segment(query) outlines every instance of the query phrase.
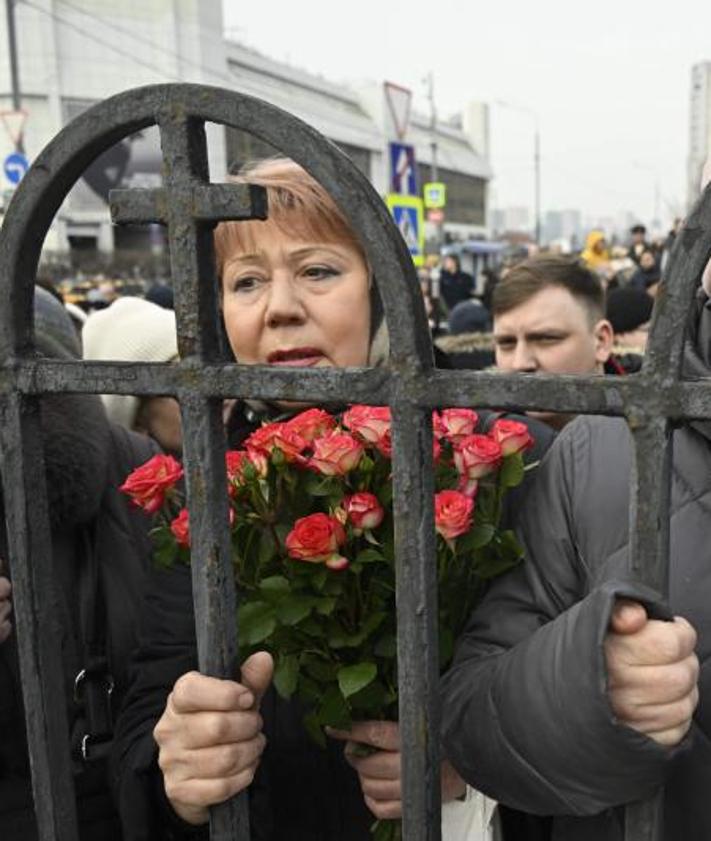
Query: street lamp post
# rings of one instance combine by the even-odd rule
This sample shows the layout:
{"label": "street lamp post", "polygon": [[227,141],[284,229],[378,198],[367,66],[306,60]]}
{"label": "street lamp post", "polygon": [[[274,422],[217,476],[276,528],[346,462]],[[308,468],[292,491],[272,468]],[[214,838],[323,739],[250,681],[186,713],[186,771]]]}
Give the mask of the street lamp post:
{"label": "street lamp post", "polygon": [[[6,0],[6,13],[11,87],[13,108],[16,112],[20,111],[21,103],[16,39],[15,16],[15,4],[16,0]],[[22,133],[19,133],[15,142],[16,151],[20,153],[24,152]]]}
{"label": "street lamp post", "polygon": [[534,121],[534,186],[535,242],[539,247],[541,243],[541,169],[540,136],[539,121],[537,113],[532,109],[528,107],[501,100],[495,100],[495,104],[505,108],[525,113],[532,117]]}

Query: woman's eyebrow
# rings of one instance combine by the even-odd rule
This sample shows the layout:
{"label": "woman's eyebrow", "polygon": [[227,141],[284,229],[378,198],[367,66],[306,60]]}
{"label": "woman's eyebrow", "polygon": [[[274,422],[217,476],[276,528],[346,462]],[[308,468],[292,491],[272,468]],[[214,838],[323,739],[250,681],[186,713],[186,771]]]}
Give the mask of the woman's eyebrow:
{"label": "woman's eyebrow", "polygon": [[296,249],[290,253],[290,257],[295,258],[299,258],[313,254],[315,252],[327,252],[335,257],[341,256],[339,250],[326,244],[321,244],[317,245],[311,245]]}
{"label": "woman's eyebrow", "polygon": [[241,253],[237,255],[233,255],[227,258],[225,262],[227,264],[235,262],[251,262],[262,259],[262,255],[257,252],[252,253]]}

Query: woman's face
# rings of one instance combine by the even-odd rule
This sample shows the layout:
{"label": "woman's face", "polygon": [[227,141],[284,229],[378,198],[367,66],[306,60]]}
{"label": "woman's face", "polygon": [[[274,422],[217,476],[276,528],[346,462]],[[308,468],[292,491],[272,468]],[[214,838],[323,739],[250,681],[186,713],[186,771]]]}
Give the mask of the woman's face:
{"label": "woman's face", "polygon": [[350,245],[299,240],[284,233],[273,223],[267,222],[257,227],[252,253],[235,252],[228,255],[224,263],[222,282],[224,323],[234,355],[240,363],[306,367],[325,366],[342,367],[367,365],[370,337],[370,299],[368,270],[360,254]]}

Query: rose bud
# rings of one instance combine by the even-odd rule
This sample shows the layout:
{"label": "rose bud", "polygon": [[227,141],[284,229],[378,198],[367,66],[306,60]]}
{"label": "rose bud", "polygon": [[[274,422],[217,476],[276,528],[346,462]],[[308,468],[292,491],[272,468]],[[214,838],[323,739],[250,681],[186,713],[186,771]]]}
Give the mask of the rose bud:
{"label": "rose bud", "polygon": [[354,533],[357,535],[366,530],[371,530],[378,527],[383,521],[385,512],[374,494],[367,492],[360,492],[344,499],[344,506],[349,520],[353,526]]}
{"label": "rose bud", "polygon": [[275,448],[281,450],[287,462],[298,462],[303,461],[301,454],[308,444],[306,440],[300,436],[296,430],[289,428],[288,423],[271,423],[264,425],[251,434],[245,442],[246,449],[261,454],[267,458],[271,457]]}
{"label": "rose bud", "polygon": [[170,525],[170,529],[175,538],[178,545],[189,549],[190,543],[189,518],[188,510],[184,507]]}
{"label": "rose bud", "polygon": [[152,515],[162,507],[166,496],[183,476],[183,470],[179,462],[171,456],[159,454],[137,468],[128,477],[119,489],[129,496],[134,504]]}
{"label": "rose bud", "polygon": [[295,523],[293,528],[286,537],[285,544],[289,556],[295,559],[313,563],[324,563],[332,569],[344,569],[348,564],[348,560],[339,555],[338,550],[346,542],[346,533],[340,522],[334,517],[321,513],[317,513],[298,519]]}
{"label": "rose bud", "polygon": [[[359,405],[354,405],[341,416],[343,425],[368,443],[378,446],[385,438],[389,443],[391,424],[391,415],[389,407],[378,407]],[[383,445],[388,450],[387,443]]]}
{"label": "rose bud", "polygon": [[454,458],[455,466],[460,475],[460,483],[459,490],[467,494],[472,493],[476,488],[476,480],[497,470],[501,463],[503,456],[500,445],[492,438],[486,435],[473,434],[463,439],[454,448]]}
{"label": "rose bud", "polygon": [[435,526],[437,531],[445,540],[450,541],[467,532],[472,525],[474,504],[473,498],[455,490],[445,490],[436,494],[434,506],[435,510]]}
{"label": "rose bud", "polygon": [[355,468],[359,463],[364,452],[363,445],[348,433],[339,433],[335,432],[321,438],[316,439],[313,443],[313,454],[308,463],[309,467],[327,476],[342,476]]}
{"label": "rose bud", "polygon": [[318,408],[312,408],[300,413],[287,422],[286,426],[302,438],[305,442],[310,443],[317,438],[327,434],[335,429],[336,425],[336,419],[326,411]]}
{"label": "rose bud", "polygon": [[492,438],[498,442],[501,447],[504,457],[521,452],[533,446],[534,441],[525,423],[517,421],[501,418],[494,422],[489,433]]}
{"label": "rose bud", "polygon": [[454,444],[473,433],[478,423],[478,416],[475,410],[452,408],[443,410],[439,416],[439,427],[442,431],[442,435],[447,438]]}

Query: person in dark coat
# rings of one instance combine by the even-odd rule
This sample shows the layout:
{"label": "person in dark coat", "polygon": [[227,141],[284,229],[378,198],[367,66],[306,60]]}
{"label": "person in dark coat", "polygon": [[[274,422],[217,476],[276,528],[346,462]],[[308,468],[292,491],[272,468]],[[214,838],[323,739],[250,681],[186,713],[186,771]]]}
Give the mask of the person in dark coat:
{"label": "person in dark coat", "polygon": [[[685,422],[675,433],[671,496],[671,542],[669,608],[657,594],[634,582],[629,559],[629,477],[633,469],[633,448],[627,425],[622,419],[581,417],[566,427],[548,453],[517,514],[516,531],[525,549],[525,560],[519,569],[496,580],[470,623],[443,684],[443,748],[458,771],[473,786],[517,809],[549,818],[552,841],[623,841],[623,804],[649,798],[659,786],[665,786],[663,841],[702,841],[711,837],[708,791],[711,786],[711,744],[709,658],[711,647],[708,602],[711,589],[707,502],[711,494],[711,428],[708,422]],[[711,376],[711,298],[702,290],[691,317],[684,374],[694,378]],[[705,281],[711,291],[711,263]]]}
{"label": "person in dark coat", "polygon": [[456,255],[450,254],[443,258],[439,281],[440,295],[450,312],[461,302],[469,300],[474,292],[474,281],[472,276],[462,271],[460,261]]}
{"label": "person in dark coat", "polygon": [[655,290],[661,279],[661,273],[656,256],[651,249],[646,249],[639,255],[639,266],[635,273],[630,277],[628,284],[629,288],[644,290]]}
{"label": "person in dark coat", "polygon": [[[127,668],[134,641],[134,621],[152,551],[148,519],[117,490],[127,473],[155,453],[148,441],[109,424],[98,396],[58,395],[41,398],[41,412],[56,590],[62,633],[60,644],[67,695],[56,699],[67,707],[81,841],[120,841],[120,822],[111,798],[106,762],[113,718],[127,686]],[[5,841],[32,841],[38,837],[33,804],[16,636],[11,619],[12,592],[6,564],[0,571],[0,837]],[[80,358],[77,333],[61,304],[39,287],[35,294],[35,334],[39,354],[59,358]],[[0,493],[0,560],[8,557],[3,501]],[[93,718],[86,713],[88,697],[102,710]],[[78,680],[78,697],[74,700],[70,689],[84,669],[89,672]]]}
{"label": "person in dark coat", "polygon": [[[242,666],[239,682],[198,676],[189,568],[179,566],[155,572],[146,605],[133,682],[119,722],[114,757],[115,781],[126,841],[207,836],[208,807],[248,788],[253,841],[368,841],[374,814],[382,818],[380,797],[364,798],[369,786],[351,767],[340,742],[329,738],[326,750],[319,748],[306,733],[299,704],[281,699],[271,687],[271,658],[264,652],[253,655]],[[225,223],[216,230],[217,269],[222,282],[222,308],[226,332],[236,358],[241,362],[292,366],[360,366],[381,364],[387,357],[387,335],[380,305],[360,244],[328,195],[302,170],[290,161],[269,161],[247,171],[242,179],[268,188],[270,219],[268,223]],[[227,428],[230,445],[236,448],[263,420],[274,420],[304,407],[296,404],[272,405],[251,401],[234,405]],[[395,776],[387,781],[388,791],[399,790],[399,750],[386,750],[373,739]],[[445,765],[443,798],[446,802],[465,791],[460,778]]]}

